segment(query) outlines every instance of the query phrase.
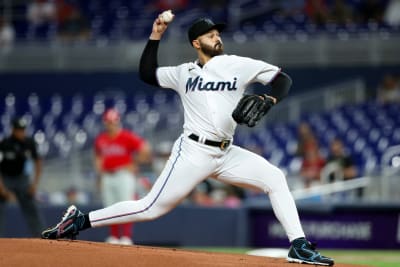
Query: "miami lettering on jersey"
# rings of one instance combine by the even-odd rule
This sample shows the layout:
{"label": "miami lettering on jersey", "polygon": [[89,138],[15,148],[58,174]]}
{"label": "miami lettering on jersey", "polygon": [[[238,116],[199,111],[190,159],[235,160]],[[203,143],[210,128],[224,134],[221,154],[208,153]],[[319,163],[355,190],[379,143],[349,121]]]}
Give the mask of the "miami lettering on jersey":
{"label": "miami lettering on jersey", "polygon": [[193,79],[192,77],[188,78],[186,85],[186,93],[189,91],[195,91],[196,89],[199,91],[222,91],[226,90],[231,91],[237,90],[237,84],[236,86],[237,79],[238,78],[234,77],[233,81],[210,81],[203,84],[203,78],[200,77],[202,76],[198,76]]}

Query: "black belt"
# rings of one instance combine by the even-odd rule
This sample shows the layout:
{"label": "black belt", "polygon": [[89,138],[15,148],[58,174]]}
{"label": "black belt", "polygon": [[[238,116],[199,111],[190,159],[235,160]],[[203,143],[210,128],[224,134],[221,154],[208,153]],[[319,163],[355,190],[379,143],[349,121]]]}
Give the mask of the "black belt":
{"label": "black belt", "polygon": [[[204,142],[204,144],[211,146],[218,147],[222,150],[224,150],[229,147],[230,143],[231,145],[231,140],[225,139],[221,141],[214,141],[206,139]],[[200,137],[192,133],[188,137],[193,140],[197,142],[199,142]]]}

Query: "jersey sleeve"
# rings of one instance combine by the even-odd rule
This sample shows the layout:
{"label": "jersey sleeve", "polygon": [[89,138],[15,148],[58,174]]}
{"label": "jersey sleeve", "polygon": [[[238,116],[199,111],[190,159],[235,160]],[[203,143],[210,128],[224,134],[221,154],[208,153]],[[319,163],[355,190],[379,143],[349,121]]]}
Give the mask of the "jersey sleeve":
{"label": "jersey sleeve", "polygon": [[259,82],[265,85],[273,81],[276,76],[280,73],[281,69],[279,68],[275,69],[272,69],[264,71],[260,73],[256,76],[255,81]]}
{"label": "jersey sleeve", "polygon": [[244,64],[242,70],[246,73],[249,80],[247,81],[250,83],[255,82],[259,82],[265,85],[271,82],[281,70],[280,68],[276,66],[260,60],[257,60],[249,58],[244,58],[242,59]]}
{"label": "jersey sleeve", "polygon": [[132,133],[129,134],[130,146],[131,150],[134,152],[139,151],[142,147],[145,141],[141,137],[136,134],[132,132]]}
{"label": "jersey sleeve", "polygon": [[156,75],[159,85],[164,88],[170,88],[176,90],[177,90],[178,86],[178,67],[170,66],[166,66],[168,67],[161,67],[157,68],[156,73]]}

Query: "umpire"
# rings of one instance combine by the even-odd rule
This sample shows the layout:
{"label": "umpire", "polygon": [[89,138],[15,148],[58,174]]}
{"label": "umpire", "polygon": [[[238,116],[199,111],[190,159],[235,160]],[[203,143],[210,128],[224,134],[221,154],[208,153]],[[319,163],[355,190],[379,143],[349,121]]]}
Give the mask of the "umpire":
{"label": "umpire", "polygon": [[[42,167],[42,163],[37,151],[36,145],[33,139],[26,136],[26,130],[27,123],[24,118],[20,117],[12,120],[12,131],[11,135],[0,142],[0,237],[4,235],[4,211],[7,201],[11,200],[15,197],[18,202],[21,209],[29,226],[33,236],[39,237],[42,229],[42,225],[35,199]],[[34,173],[28,168],[30,161],[34,164]]]}

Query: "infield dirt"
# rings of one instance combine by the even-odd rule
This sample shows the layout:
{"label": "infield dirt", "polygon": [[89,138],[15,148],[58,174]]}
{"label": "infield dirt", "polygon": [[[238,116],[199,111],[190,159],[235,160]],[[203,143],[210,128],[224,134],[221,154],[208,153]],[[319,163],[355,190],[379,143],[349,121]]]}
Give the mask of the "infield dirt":
{"label": "infield dirt", "polygon": [[[284,259],[237,254],[232,254],[212,252],[203,252],[180,249],[140,246],[131,246],[113,245],[96,242],[60,240],[24,239],[0,238],[0,267],[19,267],[23,266],[36,267],[61,267],[82,266],[89,267],[94,266],[127,267],[131,266],[140,267],[187,267],[210,266],[214,267],[247,266],[261,267],[264,266],[272,267],[279,266],[287,266],[291,267],[307,265],[288,263]],[[344,267],[357,266],[361,265],[335,264],[336,267]]]}

